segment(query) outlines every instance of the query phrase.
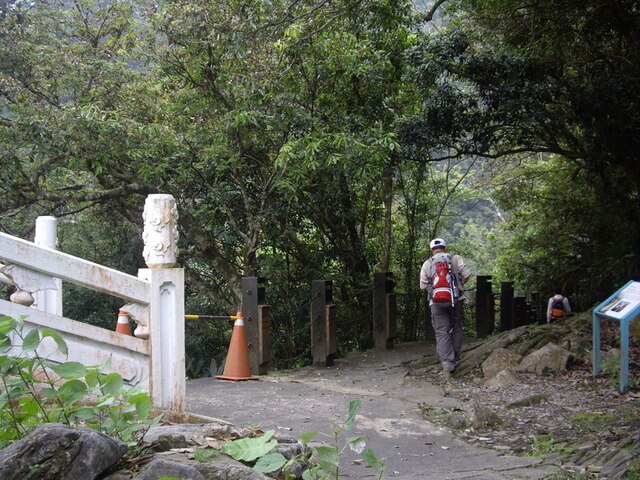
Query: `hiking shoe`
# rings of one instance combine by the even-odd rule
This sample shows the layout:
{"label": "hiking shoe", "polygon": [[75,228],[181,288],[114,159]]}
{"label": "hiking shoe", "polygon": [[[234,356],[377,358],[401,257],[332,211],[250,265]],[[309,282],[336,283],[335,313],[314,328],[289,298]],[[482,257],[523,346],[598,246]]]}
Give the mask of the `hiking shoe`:
{"label": "hiking shoe", "polygon": [[456,367],[456,365],[454,362],[448,361],[443,361],[442,363],[443,371],[447,373],[451,373],[455,371]]}

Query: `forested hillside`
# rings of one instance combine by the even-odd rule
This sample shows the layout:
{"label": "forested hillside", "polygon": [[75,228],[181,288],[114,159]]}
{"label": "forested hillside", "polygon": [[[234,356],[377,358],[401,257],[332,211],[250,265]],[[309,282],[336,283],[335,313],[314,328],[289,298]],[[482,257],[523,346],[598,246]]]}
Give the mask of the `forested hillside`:
{"label": "forested hillside", "polygon": [[[61,250],[135,274],[142,267],[141,216],[145,196],[151,193],[172,193],[180,206],[181,265],[186,271],[189,313],[218,314],[238,309],[241,276],[265,276],[272,313],[273,352],[280,366],[308,359],[310,282],[315,279],[332,279],[338,313],[340,351],[371,345],[371,285],[374,272],[392,271],[399,296],[399,338],[411,341],[422,334],[417,321],[425,311],[418,289],[418,271],[434,235],[445,237],[477,272],[516,282],[516,291],[549,293],[559,284],[579,309],[587,309],[638,273],[640,249],[639,154],[640,13],[637,1],[551,0],[542,2],[470,0],[441,0],[417,7],[411,2],[385,0],[287,1],[231,0],[227,1],[3,0],[0,4],[0,231],[30,239],[37,215],[58,216]],[[210,362],[222,360],[227,343],[227,325],[188,325],[189,374],[208,374]],[[65,313],[97,324],[112,325],[119,305],[94,293],[66,288]]]}

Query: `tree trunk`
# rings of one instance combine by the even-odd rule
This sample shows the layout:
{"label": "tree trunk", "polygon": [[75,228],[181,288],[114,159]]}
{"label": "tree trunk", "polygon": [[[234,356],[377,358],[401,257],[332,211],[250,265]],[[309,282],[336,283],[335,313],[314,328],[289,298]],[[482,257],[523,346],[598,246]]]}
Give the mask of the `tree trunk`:
{"label": "tree trunk", "polygon": [[384,185],[384,201],[385,217],[383,235],[383,248],[381,266],[381,270],[384,272],[388,272],[390,268],[390,260],[392,240],[392,212],[393,186],[392,169],[390,166],[385,170],[383,179]]}

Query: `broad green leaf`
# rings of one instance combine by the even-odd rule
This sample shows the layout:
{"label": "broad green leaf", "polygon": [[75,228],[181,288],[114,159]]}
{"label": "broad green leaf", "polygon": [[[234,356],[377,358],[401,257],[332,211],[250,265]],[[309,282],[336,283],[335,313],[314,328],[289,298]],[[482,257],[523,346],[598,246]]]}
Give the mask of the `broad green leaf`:
{"label": "broad green leaf", "polygon": [[301,434],[298,438],[300,442],[304,445],[306,445],[315,438],[318,434],[318,432],[312,432],[314,431],[310,432],[305,432]]}
{"label": "broad green leaf", "polygon": [[281,453],[273,452],[259,458],[253,468],[258,471],[264,473],[269,473],[277,471],[281,468],[287,463],[287,459]]}
{"label": "broad green leaf", "polygon": [[3,334],[0,333],[0,349],[4,349],[2,350],[9,348],[11,345],[11,340],[7,335]]}
{"label": "broad green leaf", "polygon": [[51,367],[54,372],[64,379],[80,378],[85,376],[87,370],[85,366],[80,362],[70,361],[58,365],[54,365]]}
{"label": "broad green leaf", "polygon": [[104,394],[108,394],[116,396],[121,393],[124,385],[124,382],[122,376],[116,373],[111,373],[104,376],[101,380],[101,389]]}
{"label": "broad green leaf", "polygon": [[366,447],[367,441],[367,437],[363,436],[358,436],[356,437],[352,437],[347,439],[347,443],[350,449],[358,454],[362,453]]}
{"label": "broad green leaf", "polygon": [[121,404],[118,403],[111,406],[108,411],[110,416],[116,424],[120,424],[124,422],[133,421],[134,417],[135,407]]}
{"label": "broad green leaf", "polygon": [[90,388],[94,388],[99,385],[98,371],[94,368],[89,368],[84,375],[85,381]]}
{"label": "broad green leaf", "polygon": [[277,444],[277,440],[270,440],[274,433],[274,431],[267,431],[262,436],[253,438],[244,438],[228,442],[223,447],[223,452],[236,460],[242,461],[251,462],[269,453]]}
{"label": "broad green leaf", "polygon": [[29,384],[25,381],[24,374],[19,378],[15,378],[10,380],[6,382],[7,386],[7,389],[11,395],[15,395],[25,393],[28,391]]}
{"label": "broad green leaf", "polygon": [[8,316],[4,316],[0,317],[0,334],[6,334],[15,328],[17,324],[16,320]]}
{"label": "broad green leaf", "polygon": [[339,464],[339,452],[335,448],[326,446],[319,446],[314,448],[315,452],[317,456],[319,466],[326,472],[333,473],[337,471]]}
{"label": "broad green leaf", "polygon": [[9,356],[4,355],[0,355],[0,373],[3,374],[8,374],[15,370],[16,366],[16,364],[14,358]]}
{"label": "broad green leaf", "polygon": [[369,467],[373,467],[383,462],[382,461],[382,460],[378,458],[371,448],[366,448],[363,454],[363,457],[365,461]]}
{"label": "broad green leaf", "polygon": [[95,419],[98,415],[98,410],[94,407],[81,407],[73,412],[73,416],[77,417],[83,420],[87,421]]}
{"label": "broad green leaf", "polygon": [[138,442],[131,441],[134,436],[135,432],[140,428],[140,424],[133,422],[126,422],[128,423],[118,424],[118,429],[120,430],[119,435],[120,439],[128,443],[132,446]]}
{"label": "broad green leaf", "polygon": [[304,471],[302,476],[303,480],[319,480],[326,477],[323,473],[322,469],[318,466],[315,466],[311,468]]}
{"label": "broad green leaf", "polygon": [[29,395],[24,397],[19,400],[19,409],[21,414],[27,417],[31,418],[36,416],[41,411],[39,406],[34,397]]}
{"label": "broad green leaf", "polygon": [[21,370],[23,374],[33,372],[33,369],[36,364],[36,359],[33,357],[15,357],[18,362],[17,367]]}
{"label": "broad green leaf", "polygon": [[349,430],[352,426],[359,411],[361,407],[361,400],[352,400],[349,404],[349,410],[348,415],[344,423],[345,429]]}
{"label": "broad green leaf", "polygon": [[68,348],[66,343],[62,337],[58,332],[48,328],[44,328],[42,331],[42,338],[48,337],[53,339],[55,341],[59,351],[64,355],[68,355]]}
{"label": "broad green leaf", "polygon": [[101,423],[101,430],[102,432],[108,434],[106,435],[110,435],[115,431],[115,426],[114,422],[109,418],[105,418]]}
{"label": "broad green leaf", "polygon": [[82,398],[87,394],[87,387],[85,383],[76,379],[66,381],[58,391],[61,398],[65,404],[69,404],[73,403]]}
{"label": "broad green leaf", "polygon": [[107,374],[111,366],[111,364],[112,356],[110,355],[108,359],[101,365],[99,367],[97,370],[102,374]]}
{"label": "broad green leaf", "polygon": [[35,351],[38,346],[40,342],[40,335],[38,329],[32,329],[24,338],[22,344],[22,353],[29,353]]}
{"label": "broad green leaf", "polygon": [[56,389],[50,387],[46,387],[41,390],[40,393],[43,399],[47,400],[51,400],[57,398],[58,394]]}
{"label": "broad green leaf", "polygon": [[150,420],[147,419],[146,421],[146,425],[150,428],[156,427],[157,426],[161,423],[163,416],[162,414],[157,415],[157,416]]}
{"label": "broad green leaf", "polygon": [[101,408],[109,406],[114,404],[115,402],[115,397],[111,395],[105,395],[97,400],[96,405],[96,407]]}
{"label": "broad green leaf", "polygon": [[142,393],[142,394],[147,395],[146,391],[142,389],[139,385],[137,385],[132,387],[127,390],[127,394],[129,397],[133,397],[138,395]]}
{"label": "broad green leaf", "polygon": [[137,415],[142,419],[146,419],[148,416],[152,408],[152,403],[150,398],[147,394],[143,393],[139,393],[129,398],[129,402],[134,405]]}

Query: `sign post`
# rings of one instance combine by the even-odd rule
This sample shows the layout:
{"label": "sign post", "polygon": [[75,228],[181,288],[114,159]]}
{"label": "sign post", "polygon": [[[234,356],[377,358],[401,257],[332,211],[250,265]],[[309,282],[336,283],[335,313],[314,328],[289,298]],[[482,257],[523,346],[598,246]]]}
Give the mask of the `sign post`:
{"label": "sign post", "polygon": [[623,393],[628,389],[629,383],[629,325],[632,320],[640,314],[640,282],[630,281],[617,291],[593,310],[593,324],[592,328],[593,338],[592,356],[593,372],[594,377],[600,373],[601,354],[600,347],[601,342],[600,333],[600,318],[603,317],[621,322],[620,323],[620,344],[621,348],[620,367],[620,392]]}

